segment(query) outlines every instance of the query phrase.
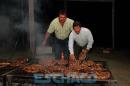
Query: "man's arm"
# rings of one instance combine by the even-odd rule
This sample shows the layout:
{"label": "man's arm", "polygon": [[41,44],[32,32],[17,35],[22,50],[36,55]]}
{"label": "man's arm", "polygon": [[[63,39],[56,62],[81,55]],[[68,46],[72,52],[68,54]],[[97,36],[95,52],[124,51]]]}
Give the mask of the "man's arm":
{"label": "man's arm", "polygon": [[89,51],[92,47],[94,41],[93,38],[92,33],[89,31],[88,30],[87,37],[88,37],[87,40],[88,40],[88,44],[87,44],[86,48],[82,49],[81,56],[81,57],[85,57],[88,53]]}
{"label": "man's arm", "polygon": [[73,45],[74,45],[74,41],[72,31],[69,36],[69,43],[68,41],[69,46],[68,44],[70,54],[74,54]]}
{"label": "man's arm", "polygon": [[74,43],[73,33],[71,32],[69,36],[69,44],[68,42],[69,46],[70,58],[69,56],[70,61],[74,61],[75,60],[74,51],[73,47]]}
{"label": "man's arm", "polygon": [[50,35],[50,33],[46,32],[42,45],[45,46],[48,39]]}
{"label": "man's arm", "polygon": [[45,34],[45,35],[42,45],[45,46],[48,39],[50,35],[50,34],[54,32],[54,22],[53,20],[50,24],[48,29],[46,33]]}
{"label": "man's arm", "polygon": [[94,41],[93,38],[92,34],[89,30],[88,33],[88,41],[87,50],[90,50],[92,47]]}

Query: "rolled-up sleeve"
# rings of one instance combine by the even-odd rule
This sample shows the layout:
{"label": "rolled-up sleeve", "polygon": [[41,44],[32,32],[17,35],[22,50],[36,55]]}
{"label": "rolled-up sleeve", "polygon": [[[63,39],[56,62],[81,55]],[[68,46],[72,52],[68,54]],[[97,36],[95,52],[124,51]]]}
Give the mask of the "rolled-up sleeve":
{"label": "rolled-up sleeve", "polygon": [[69,41],[68,45],[70,53],[70,54],[74,54],[73,43],[74,45],[74,39],[72,31],[69,36]]}
{"label": "rolled-up sleeve", "polygon": [[92,34],[89,30],[88,32],[88,41],[87,48],[88,50],[91,49],[94,42]]}

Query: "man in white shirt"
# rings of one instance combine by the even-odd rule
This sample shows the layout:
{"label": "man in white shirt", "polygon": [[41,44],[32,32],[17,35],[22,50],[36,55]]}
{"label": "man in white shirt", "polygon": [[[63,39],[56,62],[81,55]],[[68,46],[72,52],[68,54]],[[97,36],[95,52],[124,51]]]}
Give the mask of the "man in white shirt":
{"label": "man in white shirt", "polygon": [[[69,41],[68,45],[69,43],[68,47],[69,45],[70,56],[70,60],[75,60],[75,57],[79,59],[81,58],[78,58],[81,53],[82,52],[83,52],[82,55],[83,53],[82,57],[86,56],[88,52],[92,47],[94,41],[93,38],[91,31],[87,28],[81,27],[80,23],[78,22],[74,22],[73,25],[73,29],[69,36]],[[76,45],[74,50],[74,47],[75,43],[77,46]]]}

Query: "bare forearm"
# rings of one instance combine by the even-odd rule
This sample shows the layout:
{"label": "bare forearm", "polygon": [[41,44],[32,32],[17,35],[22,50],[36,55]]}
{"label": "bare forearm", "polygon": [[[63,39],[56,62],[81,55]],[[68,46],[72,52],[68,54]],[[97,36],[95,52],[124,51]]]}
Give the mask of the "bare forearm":
{"label": "bare forearm", "polygon": [[44,41],[47,41],[50,35],[50,33],[46,32],[45,36]]}
{"label": "bare forearm", "polygon": [[50,35],[50,33],[46,32],[45,35],[44,39],[42,44],[44,45],[42,46],[45,46],[48,39]]}

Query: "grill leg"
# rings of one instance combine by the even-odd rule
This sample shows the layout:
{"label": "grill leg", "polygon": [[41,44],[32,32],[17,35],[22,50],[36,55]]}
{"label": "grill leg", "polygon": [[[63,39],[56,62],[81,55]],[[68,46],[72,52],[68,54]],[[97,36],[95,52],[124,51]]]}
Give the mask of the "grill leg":
{"label": "grill leg", "polygon": [[6,86],[7,82],[6,80],[7,80],[5,75],[4,77],[3,75],[3,86]]}
{"label": "grill leg", "polygon": [[[13,86],[12,83],[11,79],[12,81],[12,76],[7,76],[7,82],[8,86]],[[5,84],[5,86],[6,86],[6,85]]]}

